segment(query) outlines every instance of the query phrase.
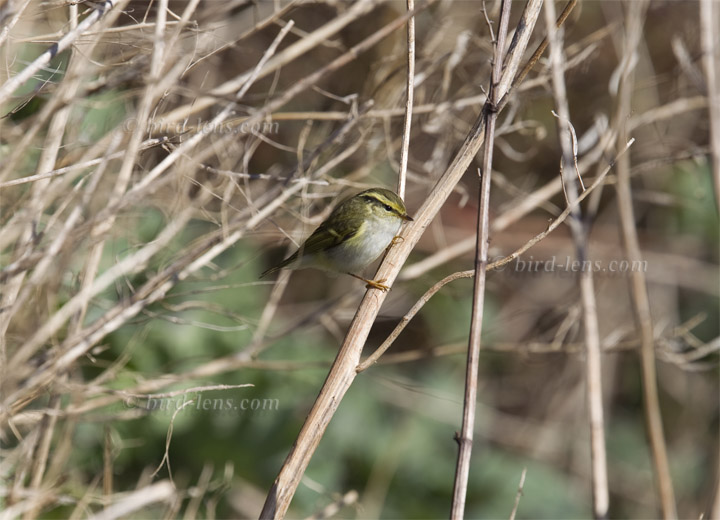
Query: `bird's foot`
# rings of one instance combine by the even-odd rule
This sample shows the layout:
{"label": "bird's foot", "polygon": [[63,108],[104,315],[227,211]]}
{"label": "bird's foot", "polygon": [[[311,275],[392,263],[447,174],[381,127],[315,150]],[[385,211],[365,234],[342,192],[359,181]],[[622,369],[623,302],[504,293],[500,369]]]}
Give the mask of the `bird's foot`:
{"label": "bird's foot", "polygon": [[378,289],[384,292],[390,291],[390,287],[384,284],[387,279],[382,279],[377,281],[373,280],[370,280],[360,276],[353,273],[348,272],[347,274],[365,282],[366,284],[366,288],[369,289],[373,288]]}
{"label": "bird's foot", "polygon": [[390,287],[384,284],[385,280],[387,279],[382,279],[377,281],[373,280],[365,280],[366,282],[366,288],[369,289],[373,288],[378,289],[384,292],[390,291]]}

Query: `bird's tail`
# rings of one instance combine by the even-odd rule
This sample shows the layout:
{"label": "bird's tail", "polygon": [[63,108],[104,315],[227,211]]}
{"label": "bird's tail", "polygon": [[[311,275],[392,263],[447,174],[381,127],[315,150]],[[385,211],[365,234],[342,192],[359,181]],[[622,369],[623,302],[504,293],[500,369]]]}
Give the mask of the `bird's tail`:
{"label": "bird's tail", "polygon": [[278,271],[283,267],[279,265],[268,269],[262,273],[260,274],[259,278],[261,279],[268,275]]}
{"label": "bird's tail", "polygon": [[278,271],[288,266],[294,262],[297,258],[297,252],[288,258],[284,260],[275,266],[268,269],[262,273],[259,277],[261,279],[268,275]]}

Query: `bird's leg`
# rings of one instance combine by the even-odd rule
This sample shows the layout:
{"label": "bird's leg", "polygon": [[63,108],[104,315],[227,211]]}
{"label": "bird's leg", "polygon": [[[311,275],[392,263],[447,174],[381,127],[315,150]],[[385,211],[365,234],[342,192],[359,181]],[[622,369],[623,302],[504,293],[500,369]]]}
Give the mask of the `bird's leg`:
{"label": "bird's leg", "polygon": [[390,287],[384,284],[386,280],[384,279],[378,281],[372,280],[367,279],[353,273],[347,272],[347,274],[365,282],[368,289],[373,288],[378,289],[384,292],[390,291]]}
{"label": "bird's leg", "polygon": [[399,243],[404,241],[404,237],[397,235],[398,236],[394,236],[390,244],[390,248],[391,247],[398,244]]}
{"label": "bird's leg", "polygon": [[[384,255],[387,255],[391,248],[399,243],[404,241],[404,237],[402,237],[398,235],[397,235],[393,237],[393,238],[387,247],[386,247]],[[383,259],[384,261],[384,257],[383,255]]]}

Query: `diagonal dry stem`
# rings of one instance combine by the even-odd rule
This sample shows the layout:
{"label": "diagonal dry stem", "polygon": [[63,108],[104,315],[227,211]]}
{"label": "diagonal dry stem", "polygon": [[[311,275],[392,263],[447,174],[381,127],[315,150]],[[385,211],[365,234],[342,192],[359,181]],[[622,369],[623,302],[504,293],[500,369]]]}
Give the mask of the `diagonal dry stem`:
{"label": "diagonal dry stem", "polygon": [[[387,294],[377,290],[369,290],[363,298],[324,385],[309,414],[292,448],[267,496],[266,501],[260,516],[264,518],[283,518],[303,474],[322,436],[344,395],[354,379],[361,352],[373,323]],[[387,285],[392,285],[403,263],[477,154],[484,140],[484,124],[485,110],[483,110],[470,131],[457,154],[415,215],[415,222],[400,233],[404,239],[389,251],[375,277],[386,280]],[[538,0],[531,0],[517,29],[515,40],[519,46],[517,52],[522,53],[531,33],[542,2]],[[507,66],[503,75],[515,76],[517,68]]]}

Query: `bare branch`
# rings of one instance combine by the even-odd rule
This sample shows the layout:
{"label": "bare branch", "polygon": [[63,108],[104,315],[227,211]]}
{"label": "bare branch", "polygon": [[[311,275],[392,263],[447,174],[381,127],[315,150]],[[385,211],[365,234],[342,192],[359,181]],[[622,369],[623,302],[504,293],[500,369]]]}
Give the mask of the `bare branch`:
{"label": "bare branch", "polygon": [[[410,137],[411,132],[414,97],[415,67],[415,16],[408,18],[407,35],[407,56],[406,105],[404,125],[402,140],[400,166],[397,194],[403,199],[405,198],[405,190],[408,160]],[[407,7],[408,11],[414,11],[414,0],[407,0]]]}
{"label": "bare branch", "polygon": [[[631,293],[636,325],[639,332],[641,343],[640,352],[646,426],[663,518],[668,520],[678,518],[663,428],[657,384],[654,334],[650,303],[645,275],[642,271],[631,273]],[[617,163],[618,175],[617,190],[619,218],[625,252],[630,261],[643,261],[643,256],[639,244],[632,198],[630,179],[631,164],[629,155],[624,155]],[[627,124],[628,117],[632,111],[632,94],[634,87],[634,67],[628,66],[621,71],[615,120],[618,144],[628,138],[630,130]],[[626,17],[623,56],[630,56],[637,53],[642,35],[642,26],[648,2],[636,2],[628,6],[629,11]]]}
{"label": "bare branch", "polygon": [[[592,269],[582,269],[579,280],[583,310],[584,336],[587,354],[586,364],[587,394],[589,413],[593,498],[593,514],[596,519],[606,518],[609,507],[609,498],[606,453],[604,430],[601,355],[597,312]],[[569,224],[576,247],[576,256],[583,264],[588,258],[588,238],[586,229],[582,222],[580,208],[575,205],[580,195],[573,174],[576,169],[577,162],[576,155],[573,150],[570,128],[570,115],[563,73],[563,40],[562,27],[559,31],[555,25],[556,14],[553,2],[545,2],[545,19],[550,49],[550,61],[552,69],[552,82],[555,105],[559,116],[558,131],[562,152],[561,173],[561,181],[567,197],[568,206],[574,206],[570,213]]]}
{"label": "bare branch", "polygon": [[479,361],[484,311],[485,287],[488,258],[490,219],[490,192],[495,140],[495,129],[498,112],[497,108],[501,97],[500,84],[504,62],[504,52],[508,29],[511,6],[511,0],[503,0],[498,24],[497,39],[494,43],[493,65],[488,105],[485,115],[486,136],[482,166],[480,192],[478,198],[478,209],[475,253],[473,298],[466,367],[465,391],[461,431],[454,437],[459,446],[450,518],[459,520],[465,517],[465,506],[471,461],[472,446],[475,428],[475,416],[477,401]]}
{"label": "bare branch", "polygon": [[[116,0],[102,0],[102,2],[75,28],[67,33],[55,44],[49,48],[19,73],[6,81],[0,88],[0,105],[5,103],[12,94],[29,79],[42,69],[47,66],[54,57],[65,50],[77,39],[111,10],[116,7]],[[128,2],[124,1],[120,3],[120,9]]]}

